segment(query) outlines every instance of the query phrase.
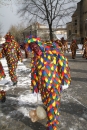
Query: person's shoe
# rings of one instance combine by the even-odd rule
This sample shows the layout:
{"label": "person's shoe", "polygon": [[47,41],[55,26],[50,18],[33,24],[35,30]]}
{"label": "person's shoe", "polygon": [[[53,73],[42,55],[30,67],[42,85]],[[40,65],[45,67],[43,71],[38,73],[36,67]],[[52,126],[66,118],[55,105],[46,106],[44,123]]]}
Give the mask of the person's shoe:
{"label": "person's shoe", "polygon": [[17,85],[17,81],[15,82],[13,82],[13,86]]}

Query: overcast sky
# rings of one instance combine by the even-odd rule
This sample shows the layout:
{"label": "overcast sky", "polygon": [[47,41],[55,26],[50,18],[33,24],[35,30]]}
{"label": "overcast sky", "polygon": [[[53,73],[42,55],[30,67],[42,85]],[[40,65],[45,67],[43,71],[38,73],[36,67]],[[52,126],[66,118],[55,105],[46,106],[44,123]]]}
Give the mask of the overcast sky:
{"label": "overcast sky", "polygon": [[1,3],[0,8],[0,23],[2,26],[2,30],[4,36],[8,31],[11,25],[16,25],[20,23],[21,23],[21,19],[17,14],[17,7],[14,3],[13,4],[14,0],[7,2],[5,2],[3,6]]}
{"label": "overcast sky", "polygon": [[[21,18],[17,15],[17,11],[18,7],[16,4],[15,6],[16,0],[0,0],[0,24],[2,25],[2,29],[3,35],[2,33],[3,36],[8,32],[9,28],[13,25],[17,25],[21,23],[23,23],[22,18]],[[80,0],[77,0],[78,3]]]}

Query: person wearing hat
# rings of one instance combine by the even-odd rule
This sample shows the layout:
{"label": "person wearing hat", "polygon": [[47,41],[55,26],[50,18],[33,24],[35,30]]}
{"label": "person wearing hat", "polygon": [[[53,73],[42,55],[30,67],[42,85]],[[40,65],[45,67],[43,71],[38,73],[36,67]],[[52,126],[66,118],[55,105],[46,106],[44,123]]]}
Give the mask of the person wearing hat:
{"label": "person wearing hat", "polygon": [[6,40],[4,44],[3,43],[3,47],[1,51],[2,57],[5,57],[7,61],[9,71],[9,75],[11,78],[12,83],[13,81],[13,85],[16,85],[18,81],[17,77],[16,72],[18,61],[22,61],[22,55],[19,44],[15,41],[13,35],[12,37],[11,33],[8,32],[5,36],[5,40]]}
{"label": "person wearing hat", "polygon": [[76,40],[73,39],[71,45],[70,43],[70,47],[72,54],[72,59],[75,59],[76,57],[76,51],[78,48],[78,46]]}
{"label": "person wearing hat", "polygon": [[62,42],[58,39],[56,40],[55,41],[61,49],[63,52],[62,46]]}
{"label": "person wearing hat", "polygon": [[82,47],[82,50],[84,50],[83,55],[82,57],[87,59],[87,37],[85,37],[85,40]]}
{"label": "person wearing hat", "polygon": [[63,39],[65,38],[63,37],[61,38],[62,48],[63,53],[66,53],[66,51],[69,52],[68,48],[68,44],[67,40]]}
{"label": "person wearing hat", "polygon": [[25,39],[25,44],[28,43],[29,45],[28,50],[32,52],[34,56],[32,59],[31,76],[31,85],[33,88],[34,92],[38,93],[39,91],[41,94],[42,101],[46,109],[47,119],[46,130],[57,130],[57,125],[59,124],[60,106],[61,85],[68,84],[70,84],[71,80],[70,75],[70,70],[68,65],[68,61],[67,59],[61,51],[61,50],[55,42],[48,43],[44,43],[44,45],[41,41],[40,38],[29,37]]}

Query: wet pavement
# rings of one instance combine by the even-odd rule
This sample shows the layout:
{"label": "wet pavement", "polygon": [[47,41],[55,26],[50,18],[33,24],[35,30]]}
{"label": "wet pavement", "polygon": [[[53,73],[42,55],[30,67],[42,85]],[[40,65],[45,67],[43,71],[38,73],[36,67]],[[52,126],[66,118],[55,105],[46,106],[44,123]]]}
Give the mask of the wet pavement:
{"label": "wet pavement", "polygon": [[[87,60],[82,58],[82,56],[77,54],[76,59],[71,59],[71,55],[70,53],[65,55],[68,57],[70,69],[71,69],[71,76],[72,80],[71,84],[68,89],[64,90],[61,95],[61,105],[60,120],[60,124],[58,130],[87,130]],[[30,89],[28,87],[24,88],[18,86],[15,88],[11,87],[6,93],[7,93],[7,98],[5,103],[0,103],[0,130],[46,130],[46,126],[45,128],[46,123],[46,119],[33,123],[28,116],[24,116],[24,114],[19,111],[20,105],[18,102],[18,100],[16,100],[19,95],[19,93],[23,93],[25,91]],[[29,109],[34,106],[27,104],[22,104],[23,106],[23,108]],[[26,59],[28,60],[23,63],[28,67],[30,67],[30,59]],[[26,77],[30,71],[26,72],[28,73],[23,73],[23,71],[22,70],[20,76],[24,75]],[[24,110],[25,112],[25,109]]]}

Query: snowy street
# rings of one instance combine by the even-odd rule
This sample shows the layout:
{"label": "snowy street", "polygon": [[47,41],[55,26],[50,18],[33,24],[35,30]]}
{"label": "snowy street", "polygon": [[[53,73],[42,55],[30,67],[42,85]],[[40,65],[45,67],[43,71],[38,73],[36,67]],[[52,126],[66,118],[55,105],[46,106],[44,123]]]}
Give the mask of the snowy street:
{"label": "snowy street", "polygon": [[[6,61],[5,59],[1,59],[2,64],[6,74],[6,78],[0,81],[0,88],[3,88],[6,92],[6,102],[4,103],[0,103],[0,130],[45,130],[46,128],[45,126],[46,122],[46,118],[45,120],[41,120],[37,122],[34,123],[30,120],[29,113],[30,110],[35,108],[38,104],[42,105],[41,97],[39,93],[38,95],[36,93],[33,94],[30,88],[31,82],[30,60],[31,59],[24,59],[22,64],[20,61],[18,64],[17,72],[18,78],[18,82],[17,86],[12,86],[12,83],[8,74],[8,70]],[[71,53],[66,53],[65,55],[68,57],[70,69],[71,69],[71,76],[72,80],[71,85],[67,89],[62,92],[61,99],[61,107],[60,124],[58,130],[87,130],[87,60],[82,58],[82,55],[79,47],[79,51],[77,51],[76,59],[71,59]],[[37,101],[37,96],[38,96],[38,100]],[[5,83],[10,82],[7,84]]]}

